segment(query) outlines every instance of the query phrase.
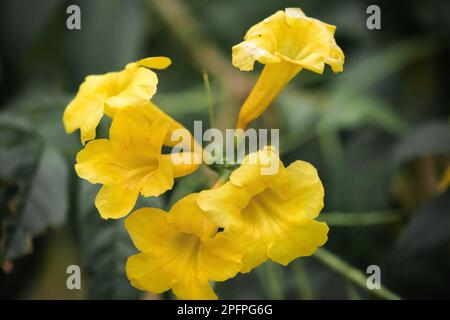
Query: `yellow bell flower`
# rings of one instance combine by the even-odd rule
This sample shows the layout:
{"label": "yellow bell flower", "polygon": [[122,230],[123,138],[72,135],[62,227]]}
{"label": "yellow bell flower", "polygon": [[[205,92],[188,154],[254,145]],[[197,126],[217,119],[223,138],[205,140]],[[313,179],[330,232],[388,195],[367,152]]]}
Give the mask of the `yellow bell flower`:
{"label": "yellow bell flower", "polygon": [[[286,168],[282,164],[275,149],[270,147],[263,150],[253,153],[244,158],[243,164],[231,174],[229,181],[223,185],[215,189],[200,192],[197,199],[197,203],[201,209],[207,213],[211,220],[232,234],[239,235],[247,250],[243,260],[243,267],[240,272],[247,272],[269,259],[284,265],[301,256],[308,256],[314,253],[316,249],[327,241],[328,226],[323,222],[314,221],[323,207],[324,190],[316,170],[311,164],[301,161],[296,161]],[[274,160],[279,162],[279,170],[274,174],[268,175],[262,174],[264,168],[273,165]]]}
{"label": "yellow bell flower", "polygon": [[93,75],[86,77],[85,81],[81,84],[78,92],[76,96],[67,107],[64,113],[63,120],[66,132],[71,133],[80,128],[81,140],[83,144],[88,140],[94,139],[96,134],[96,128],[104,114],[113,117],[117,110],[130,105],[140,105],[149,101],[156,92],[158,79],[155,73],[148,68],[157,69],[163,69],[169,66],[171,63],[170,59],[165,57],[151,57],[126,65],[124,70],[116,72],[111,72],[101,75]]}
{"label": "yellow bell flower", "polygon": [[232,61],[234,66],[244,71],[252,71],[256,60],[265,65],[263,70],[253,89],[241,108],[236,127],[245,129],[248,124],[263,113],[284,87],[295,75],[304,68],[322,75],[325,63],[329,65],[335,73],[343,71],[344,55],[342,51],[335,42],[334,35],[336,27],[306,16],[299,8],[289,8],[284,11],[279,11],[250,28],[246,34],[243,41],[232,48]]}
{"label": "yellow bell flower", "polygon": [[142,208],[132,213],[125,221],[125,226],[134,244],[141,253],[129,257],[126,266],[126,273],[133,286],[141,290],[159,293],[172,289],[175,295],[181,299],[218,299],[208,281],[224,281],[235,276],[241,267],[242,249],[237,238],[230,238],[226,230],[218,233],[218,228],[196,204],[197,194],[191,194],[176,203],[171,209],[169,213],[156,208]]}
{"label": "yellow bell flower", "polygon": [[172,160],[171,154],[161,154],[162,145],[172,145],[170,138],[170,132],[182,126],[149,102],[147,104],[137,107],[126,107],[116,113],[110,128],[110,139],[99,139],[91,141],[77,154],[77,162],[75,169],[78,175],[92,183],[98,183],[103,184],[95,200],[96,207],[103,218],[120,218],[126,215],[133,209],[139,193],[146,197],[158,196],[172,188],[174,183],[174,178],[190,174],[198,168],[199,164],[193,161],[191,163],[175,164]]}

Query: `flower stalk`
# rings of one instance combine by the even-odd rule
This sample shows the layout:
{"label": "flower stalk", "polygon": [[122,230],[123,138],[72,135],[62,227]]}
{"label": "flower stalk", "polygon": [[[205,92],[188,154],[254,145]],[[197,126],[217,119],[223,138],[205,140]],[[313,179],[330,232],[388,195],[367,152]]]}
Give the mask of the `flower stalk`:
{"label": "flower stalk", "polygon": [[388,289],[383,286],[379,289],[375,289],[371,290],[367,287],[367,276],[357,269],[352,266],[329,251],[323,248],[319,248],[313,256],[321,262],[354,283],[354,284],[363,289],[368,291],[377,297],[389,300],[401,300],[401,297],[397,294]]}

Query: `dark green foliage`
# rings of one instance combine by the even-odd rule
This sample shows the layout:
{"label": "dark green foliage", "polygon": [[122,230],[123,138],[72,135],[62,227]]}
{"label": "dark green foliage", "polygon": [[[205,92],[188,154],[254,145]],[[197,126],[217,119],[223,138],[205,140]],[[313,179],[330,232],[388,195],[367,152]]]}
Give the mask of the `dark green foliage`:
{"label": "dark green foliage", "polygon": [[[231,46],[240,42],[249,26],[280,9],[301,5],[307,14],[337,25],[336,39],[346,54],[345,72],[337,75],[328,70],[321,76],[304,70],[293,80],[263,118],[257,121],[280,129],[282,159],[287,164],[298,159],[309,161],[317,167],[326,191],[324,214],[349,214],[343,224],[330,227],[328,249],[362,272],[372,263],[382,266],[382,283],[405,298],[448,298],[450,216],[449,191],[441,192],[436,187],[450,159],[449,56],[449,1],[443,0],[404,2],[378,1],[382,11],[382,30],[367,31],[365,9],[373,2],[350,0],[296,1],[292,0],[226,1],[193,0],[183,1],[208,40],[214,43],[231,67]],[[235,115],[244,96],[228,91],[233,86],[212,71],[214,66],[199,67],[198,52],[191,53],[149,1],[85,0],[76,2],[82,9],[82,31],[70,31],[65,27],[66,9],[71,1],[41,0],[38,5],[26,0],[0,1],[0,265],[4,271],[0,278],[1,298],[33,297],[32,285],[36,279],[51,279],[46,240],[62,234],[72,244],[64,248],[79,262],[83,272],[83,297],[93,299],[137,299],[143,295],[130,285],[125,273],[126,258],[136,251],[123,225],[123,220],[102,220],[93,204],[98,188],[77,177],[73,168],[77,151],[81,149],[78,133],[66,135],[62,123],[63,110],[72,98],[86,75],[118,70],[127,63],[147,56],[166,55],[173,59],[172,67],[158,73],[158,92],[153,101],[191,130],[194,120],[208,121],[208,98],[203,85],[202,72],[210,72],[212,100],[219,123]],[[216,285],[219,296],[226,299],[290,298],[357,299],[375,297],[310,256],[294,262],[286,269],[269,264],[253,272]],[[149,206],[167,209],[182,196],[212,186],[215,177],[205,169],[176,181],[174,189],[162,197],[139,200],[138,207]],[[381,223],[359,223],[356,215],[376,217],[396,216]],[[104,119],[98,130],[98,137],[108,137],[108,120]],[[196,44],[197,35],[189,35],[189,40]],[[57,271],[65,274],[65,264]],[[60,297],[69,297],[63,290]]]}

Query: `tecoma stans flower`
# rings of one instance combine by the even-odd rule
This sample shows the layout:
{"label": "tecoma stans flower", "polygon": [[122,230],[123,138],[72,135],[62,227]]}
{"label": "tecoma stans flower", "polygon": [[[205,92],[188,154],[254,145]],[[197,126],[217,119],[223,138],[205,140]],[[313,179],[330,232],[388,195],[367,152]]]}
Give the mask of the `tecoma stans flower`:
{"label": "tecoma stans flower", "polygon": [[96,134],[96,128],[104,114],[113,117],[117,110],[130,105],[140,105],[149,101],[156,92],[157,88],[158,79],[155,73],[150,69],[163,69],[169,66],[171,63],[170,59],[165,57],[151,57],[132,63],[127,64],[124,70],[116,72],[111,72],[101,75],[91,75],[86,77],[84,82],[80,85],[79,90],[76,96],[67,107],[64,113],[63,121],[67,133],[71,133],[80,128],[81,140],[83,144],[88,140],[94,139]]}
{"label": "tecoma stans flower", "polygon": [[175,164],[172,160],[171,154],[162,154],[162,145],[172,145],[167,142],[170,138],[170,131],[181,126],[151,103],[137,107],[127,107],[117,112],[111,124],[109,139],[99,139],[91,141],[77,154],[77,162],[75,169],[78,175],[92,183],[98,183],[103,184],[95,200],[96,207],[103,218],[119,218],[125,216],[133,209],[139,193],[146,197],[160,195],[173,187],[174,178],[190,174],[200,166],[193,161],[191,163]]}
{"label": "tecoma stans flower", "polygon": [[334,35],[336,27],[306,16],[299,8],[289,8],[284,11],[279,11],[250,28],[246,34],[243,41],[232,48],[232,61],[234,66],[244,71],[252,71],[256,60],[265,65],[261,74],[250,94],[242,106],[236,127],[245,129],[248,124],[262,114],[288,82],[299,72],[304,68],[322,75],[325,64],[329,65],[335,73],[343,71],[344,55],[342,51],[335,42]]}
{"label": "tecoma stans flower", "polygon": [[[269,258],[274,261],[284,265],[299,257],[313,254],[317,248],[327,241],[328,226],[323,222],[314,221],[323,207],[324,190],[316,170],[311,164],[301,161],[295,161],[286,168],[282,164],[275,149],[269,146],[262,150],[248,155],[241,166],[232,173],[228,182],[218,188],[200,192],[197,201],[199,207],[207,213],[211,220],[232,234],[239,235],[247,250],[243,260],[243,267],[241,272],[248,272]],[[279,169],[275,174],[269,175],[262,174],[264,167],[270,166],[272,161],[279,161]]]}
{"label": "tecoma stans flower", "polygon": [[141,253],[129,257],[126,266],[126,273],[133,286],[141,290],[159,293],[172,289],[175,295],[181,299],[218,299],[208,281],[224,281],[235,276],[241,267],[242,249],[238,238],[229,237],[226,230],[219,232],[218,228],[196,204],[197,194],[191,194],[176,203],[171,209],[169,213],[156,208],[142,208],[132,213],[125,221],[125,226],[134,244]]}

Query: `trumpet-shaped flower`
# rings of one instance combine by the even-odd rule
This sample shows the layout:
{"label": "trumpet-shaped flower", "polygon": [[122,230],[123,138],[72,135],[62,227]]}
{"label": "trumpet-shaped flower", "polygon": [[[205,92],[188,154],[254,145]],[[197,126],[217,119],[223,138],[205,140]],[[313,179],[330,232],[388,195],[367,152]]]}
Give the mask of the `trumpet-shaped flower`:
{"label": "trumpet-shaped flower", "polygon": [[325,64],[329,64],[335,73],[343,71],[344,54],[335,42],[334,35],[336,27],[306,16],[299,8],[289,8],[284,11],[279,11],[250,28],[245,36],[245,40],[232,48],[232,58],[234,66],[245,71],[253,70],[254,62],[258,61],[265,65],[260,77],[240,110],[239,118],[236,126],[243,129],[253,120],[261,115],[284,87],[295,75],[304,68],[322,75]]}
{"label": "trumpet-shaped flower", "polygon": [[118,110],[127,106],[140,105],[148,102],[156,92],[158,79],[155,73],[148,68],[157,69],[163,69],[170,65],[171,61],[165,57],[151,57],[127,65],[124,70],[116,72],[111,72],[101,75],[93,75],[86,77],[85,81],[81,84],[78,92],[76,96],[70,103],[65,110],[63,120],[66,131],[71,133],[80,128],[81,140],[83,144],[88,140],[94,139],[96,134],[96,128],[104,114],[113,117]]}
{"label": "trumpet-shaped flower", "polygon": [[241,267],[242,249],[237,238],[230,238],[226,230],[218,233],[218,228],[196,204],[197,194],[191,194],[176,203],[167,214],[164,210],[153,208],[142,208],[132,213],[125,221],[125,226],[140,254],[129,257],[126,266],[126,273],[133,286],[141,290],[159,293],[172,289],[175,295],[181,299],[218,299],[208,281],[224,281],[235,276]]}
{"label": "trumpet-shaped flower", "polygon": [[[232,234],[238,234],[248,250],[243,259],[243,267],[241,272],[248,272],[269,258],[274,261],[284,265],[299,257],[313,254],[318,247],[324,244],[327,240],[328,226],[323,222],[314,221],[323,207],[324,190],[316,170],[311,164],[301,161],[296,161],[286,168],[282,164],[275,149],[270,147],[247,156],[241,166],[233,172],[228,182],[218,188],[201,192],[197,199],[198,206],[207,213],[211,220]],[[271,166],[273,161],[279,161],[279,170],[275,174],[269,175],[262,174],[264,167]]]}
{"label": "trumpet-shaped flower", "polygon": [[139,193],[146,197],[158,196],[172,188],[175,178],[189,174],[196,170],[199,165],[193,162],[179,164],[172,161],[171,154],[162,154],[162,144],[170,145],[170,132],[182,126],[149,102],[141,107],[127,107],[118,112],[113,119],[110,131],[110,139],[99,139],[91,141],[78,153],[75,168],[78,175],[92,183],[99,183],[103,185],[98,194],[95,201],[96,206],[103,218],[119,218],[125,216],[133,209]]}

